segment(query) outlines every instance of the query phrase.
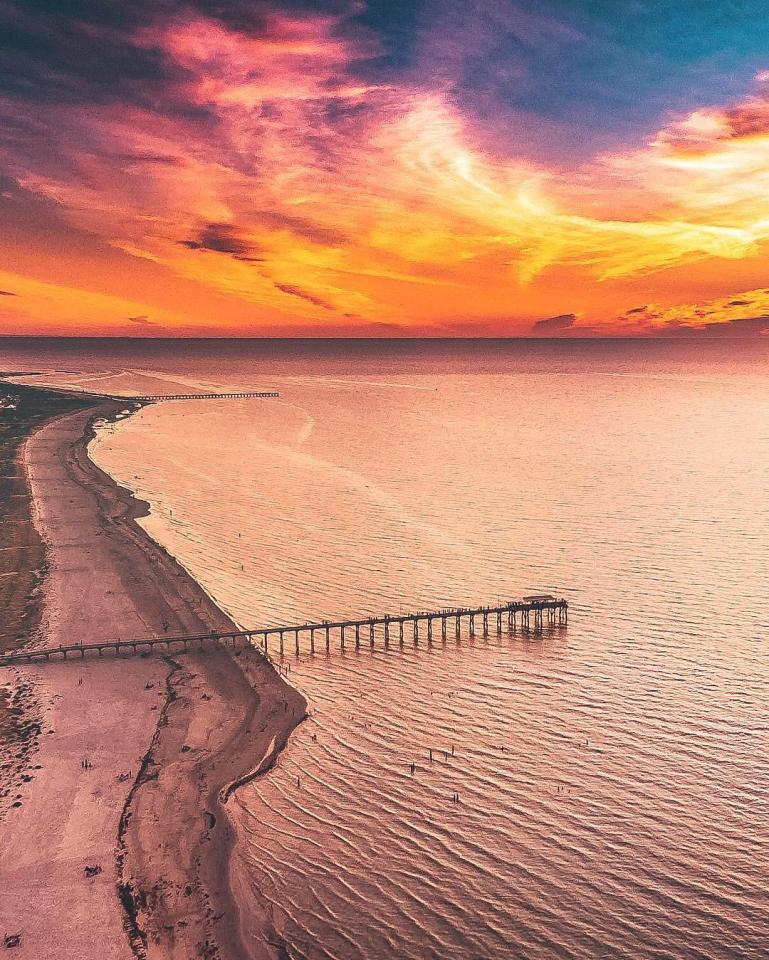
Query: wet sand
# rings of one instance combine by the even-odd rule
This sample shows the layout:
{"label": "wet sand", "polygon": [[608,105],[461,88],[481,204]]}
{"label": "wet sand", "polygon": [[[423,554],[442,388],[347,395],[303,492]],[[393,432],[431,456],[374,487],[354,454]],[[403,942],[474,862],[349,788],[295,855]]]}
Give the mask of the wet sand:
{"label": "wet sand", "polygon": [[[174,658],[97,659],[11,668],[14,684],[29,687],[30,710],[37,710],[42,730],[17,799],[0,824],[0,934],[21,934],[14,956],[71,958],[192,957],[231,958],[280,956],[281,950],[269,925],[250,930],[245,944],[236,897],[240,875],[233,827],[226,811],[230,785],[248,778],[267,764],[305,714],[305,700],[254,653],[215,650]],[[191,577],[134,522],[147,508],[94,466],[86,452],[92,418],[118,416],[126,404],[111,402],[52,419],[27,438],[22,452],[34,501],[35,524],[46,544],[47,570],[43,583],[40,625],[32,643],[46,645],[122,637],[193,633],[232,628],[230,621]]]}

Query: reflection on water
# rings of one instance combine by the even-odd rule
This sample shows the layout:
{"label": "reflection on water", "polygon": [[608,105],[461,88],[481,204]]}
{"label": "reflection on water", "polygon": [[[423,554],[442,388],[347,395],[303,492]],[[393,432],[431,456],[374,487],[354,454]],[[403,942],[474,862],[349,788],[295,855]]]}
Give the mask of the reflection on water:
{"label": "reflection on water", "polygon": [[769,526],[769,388],[764,375],[767,347],[541,344],[498,347],[332,348],[220,353],[99,357],[91,368],[115,388],[175,392],[175,387],[280,389],[281,400],[160,404],[101,432],[92,452],[99,463],[153,504],[147,525],[241,623],[253,626],[490,602],[539,591],[565,594],[571,602],[570,627],[536,637],[519,633],[413,643],[286,659],[312,710],[273,772],[239,792],[237,802],[255,894],[272,902],[275,925],[295,958],[764,957],[769,936],[767,869],[769,667],[764,558]]}

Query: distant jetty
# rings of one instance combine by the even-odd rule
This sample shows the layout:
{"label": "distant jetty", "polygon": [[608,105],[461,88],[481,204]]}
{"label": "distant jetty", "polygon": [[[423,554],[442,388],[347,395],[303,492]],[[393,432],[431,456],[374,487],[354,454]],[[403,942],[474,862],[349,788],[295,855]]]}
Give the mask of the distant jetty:
{"label": "distant jetty", "polygon": [[198,400],[280,398],[279,391],[246,391],[221,393],[217,392],[182,394],[132,395],[103,393],[75,389],[71,387],[55,386],[44,384],[17,384],[6,379],[10,377],[33,376],[40,376],[45,375],[38,372],[12,371],[0,371],[0,380],[5,381],[9,387],[21,386],[26,389],[42,391],[69,396],[75,396],[87,399],[100,400],[109,400],[130,403],[153,403],[163,401]]}
{"label": "distant jetty", "polygon": [[204,393],[199,394],[155,395],[149,395],[130,397],[113,397],[113,399],[141,402],[152,402],[178,400],[205,400],[228,399],[269,398],[279,398],[281,393],[274,391],[263,391],[261,392]]}

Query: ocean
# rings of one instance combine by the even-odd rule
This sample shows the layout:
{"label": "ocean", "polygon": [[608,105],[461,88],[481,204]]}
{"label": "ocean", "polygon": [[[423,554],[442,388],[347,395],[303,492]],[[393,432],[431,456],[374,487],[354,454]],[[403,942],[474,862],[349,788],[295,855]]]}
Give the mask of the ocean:
{"label": "ocean", "polygon": [[310,718],[297,729],[274,771],[238,791],[234,804],[255,901],[266,901],[289,958],[493,960],[500,958],[765,958],[769,950],[769,660],[766,553],[769,536],[769,341],[170,342],[0,340],[0,368],[46,372],[42,380],[123,394],[277,389],[281,398],[162,402],[98,431],[90,453],[97,464],[152,505],[144,524],[236,621],[247,628],[492,602],[548,592],[569,600],[569,625],[536,635],[519,631],[412,642],[287,655],[282,665],[309,702]]}

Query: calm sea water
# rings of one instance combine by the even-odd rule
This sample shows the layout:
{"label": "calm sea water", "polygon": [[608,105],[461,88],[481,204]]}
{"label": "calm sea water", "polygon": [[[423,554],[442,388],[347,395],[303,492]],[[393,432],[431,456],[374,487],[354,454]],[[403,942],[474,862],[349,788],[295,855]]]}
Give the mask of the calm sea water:
{"label": "calm sea water", "polygon": [[266,898],[291,958],[742,958],[769,956],[769,654],[765,550],[769,535],[769,344],[495,343],[446,345],[49,344],[0,344],[0,367],[57,370],[56,380],[123,392],[276,388],[281,399],[159,404],[98,433],[93,459],[153,505],[147,525],[239,622],[251,626],[482,602],[542,591],[565,595],[571,603],[570,627],[538,637],[516,634],[390,646],[286,659],[312,710],[273,772],[239,792],[237,800],[255,898]]}

